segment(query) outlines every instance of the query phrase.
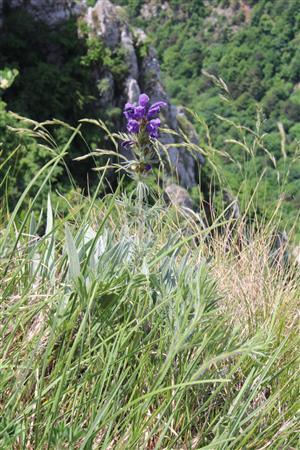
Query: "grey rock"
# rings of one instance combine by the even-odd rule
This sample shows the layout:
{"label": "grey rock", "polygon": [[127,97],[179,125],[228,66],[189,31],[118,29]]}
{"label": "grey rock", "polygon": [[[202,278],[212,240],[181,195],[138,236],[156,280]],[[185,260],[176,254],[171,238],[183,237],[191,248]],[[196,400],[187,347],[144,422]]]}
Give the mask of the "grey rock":
{"label": "grey rock", "polygon": [[[199,167],[205,164],[205,159],[203,155],[198,151],[191,147],[189,152],[182,149],[181,154],[182,165],[181,172],[182,174],[181,179],[183,184],[189,187],[196,185],[198,180],[196,179],[195,168],[196,165],[199,165]],[[195,146],[198,146],[199,142],[199,137],[193,125],[189,119],[185,110],[182,106],[176,107],[176,127],[182,130],[187,137],[190,143]]]}
{"label": "grey rock", "polygon": [[168,104],[168,108],[165,114],[166,116],[166,120],[169,124],[171,120],[171,107],[170,102],[167,95],[162,83],[160,75],[160,67],[157,55],[155,49],[150,46],[148,49],[147,55],[142,58],[140,62],[140,70],[138,82],[142,90],[150,95],[152,101],[163,100]]}
{"label": "grey rock", "polygon": [[[184,228],[184,234],[190,235],[195,233],[195,227],[204,230],[207,228],[205,222],[202,217],[200,213],[195,211],[194,207],[193,202],[187,190],[181,186],[174,183],[167,185],[164,195],[166,202],[171,204],[177,208],[180,213],[181,217],[187,220],[186,224]],[[207,239],[209,237],[209,233],[206,233],[203,237],[203,239]],[[194,243],[197,245],[199,242],[198,238],[195,238]]]}
{"label": "grey rock", "polygon": [[72,0],[10,0],[6,1],[6,2],[2,0],[0,4],[0,12],[1,10],[1,3],[11,8],[22,7],[36,19],[46,22],[49,25],[55,25],[68,19],[72,16],[78,16],[82,14],[86,6],[85,0],[78,0],[80,1]]}
{"label": "grey rock", "polygon": [[147,36],[145,32],[141,29],[137,27],[137,28],[134,29],[135,41],[137,46],[139,46],[147,42]]}
{"label": "grey rock", "polygon": [[167,200],[173,205],[181,209],[183,208],[186,209],[193,210],[193,203],[191,198],[187,190],[181,186],[173,183],[169,185],[168,185],[165,190]]}
{"label": "grey rock", "polygon": [[121,34],[121,46],[125,49],[126,55],[126,62],[129,70],[129,74],[131,78],[137,79],[138,77],[138,65],[136,53],[133,42],[133,38],[130,32],[129,31],[127,26],[126,26],[122,29]]}
{"label": "grey rock", "polygon": [[277,231],[272,238],[270,253],[270,259],[271,265],[276,267],[280,269],[284,269],[288,267],[289,262],[288,243],[288,236],[286,232]]}
{"label": "grey rock", "polygon": [[141,92],[138,84],[136,79],[132,78],[128,78],[126,81],[126,87],[127,101],[131,103],[134,103],[138,101],[139,96]]}
{"label": "grey rock", "polygon": [[[187,188],[191,188],[197,184],[196,175],[195,168],[196,170],[196,162],[192,155],[187,152],[184,148],[180,149],[180,147],[169,147],[169,155],[175,174],[173,175],[178,176],[181,185]],[[170,135],[169,142],[167,139],[163,139],[164,143],[170,143],[171,144],[175,142]]]}
{"label": "grey rock", "polygon": [[94,7],[88,8],[87,12],[84,18],[92,33],[102,38],[107,46],[111,48],[117,47],[120,42],[121,32],[121,26],[122,24],[120,18],[117,13],[117,9],[110,1],[106,0],[98,0]]}

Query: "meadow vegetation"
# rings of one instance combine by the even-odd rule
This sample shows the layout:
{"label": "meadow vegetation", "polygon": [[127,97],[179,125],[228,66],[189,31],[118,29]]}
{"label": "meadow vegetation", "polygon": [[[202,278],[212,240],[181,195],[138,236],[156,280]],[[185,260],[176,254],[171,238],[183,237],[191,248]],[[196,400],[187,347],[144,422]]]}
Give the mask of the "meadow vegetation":
{"label": "meadow vegetation", "polygon": [[[204,229],[174,206],[166,206],[160,189],[148,181],[149,174],[139,178],[130,194],[125,188],[121,179],[116,193],[104,195],[105,170],[100,173],[95,195],[85,196],[74,190],[71,197],[50,198],[49,183],[80,130],[76,128],[60,151],[53,155],[28,184],[13,210],[3,200],[2,205],[0,231],[0,265],[1,287],[0,332],[0,444],[0,448],[157,449],[274,449],[299,447],[299,307],[300,284],[299,270],[291,264],[289,268],[273,262],[270,250],[279,212],[274,211],[272,220],[259,221],[253,218],[254,199],[232,232],[232,220],[227,221],[221,209],[209,227]],[[39,129],[30,134],[38,147],[43,146]],[[45,208],[41,207],[41,199],[46,193],[49,197]],[[46,141],[51,139],[44,129]]]}

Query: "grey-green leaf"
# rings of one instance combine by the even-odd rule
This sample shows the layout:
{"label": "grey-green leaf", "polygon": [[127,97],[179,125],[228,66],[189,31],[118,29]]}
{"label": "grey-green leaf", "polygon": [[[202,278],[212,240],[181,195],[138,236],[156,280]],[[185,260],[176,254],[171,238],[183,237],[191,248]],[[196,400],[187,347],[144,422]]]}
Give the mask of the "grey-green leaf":
{"label": "grey-green leaf", "polygon": [[69,262],[69,275],[71,280],[75,280],[79,277],[80,273],[80,264],[79,257],[75,244],[74,240],[68,226],[66,224],[65,227],[66,249],[67,253]]}

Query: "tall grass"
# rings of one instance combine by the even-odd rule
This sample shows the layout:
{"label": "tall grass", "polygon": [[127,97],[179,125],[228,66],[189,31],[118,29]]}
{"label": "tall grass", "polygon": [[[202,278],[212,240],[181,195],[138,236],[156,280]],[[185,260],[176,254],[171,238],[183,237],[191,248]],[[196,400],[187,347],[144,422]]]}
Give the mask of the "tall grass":
{"label": "tall grass", "polygon": [[[78,197],[64,217],[49,196],[46,210],[38,218],[35,213],[39,200],[39,193],[35,196],[27,213],[20,216],[23,201],[30,193],[30,184],[11,215],[3,212],[0,233],[0,264],[1,286],[0,321],[0,448],[27,449],[286,449],[299,449],[299,304],[300,286],[298,273],[293,268],[284,270],[269,264],[270,248],[267,241],[271,224],[255,228],[243,245],[224,245],[224,234],[212,233],[210,237],[191,220],[188,226],[193,231],[185,234],[188,218],[182,224],[174,207],[166,207],[159,195],[151,205],[144,204],[141,224],[140,210],[133,198],[121,191],[121,184],[114,195],[98,196],[103,180],[103,176],[93,197]],[[51,170],[68,149],[71,141],[38,175],[44,180],[51,176]],[[45,232],[40,236],[41,220],[45,220]],[[210,228],[217,228],[221,217]]]}

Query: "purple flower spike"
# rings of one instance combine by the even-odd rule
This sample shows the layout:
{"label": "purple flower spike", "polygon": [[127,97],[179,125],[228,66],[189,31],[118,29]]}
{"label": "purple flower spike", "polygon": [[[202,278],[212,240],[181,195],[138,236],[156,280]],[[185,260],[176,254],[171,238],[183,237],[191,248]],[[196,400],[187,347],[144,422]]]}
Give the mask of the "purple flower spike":
{"label": "purple flower spike", "polygon": [[149,118],[150,118],[160,113],[160,109],[163,107],[165,107],[168,105],[165,102],[161,101],[159,101],[150,106],[147,116]]}
{"label": "purple flower spike", "polygon": [[146,107],[147,106],[149,102],[149,98],[148,95],[147,95],[143,93],[139,97],[139,105],[143,107]]}
{"label": "purple flower spike", "polygon": [[134,105],[130,103],[126,103],[124,110],[124,114],[127,120],[134,118],[135,111],[135,107]]}
{"label": "purple flower spike", "polygon": [[146,111],[145,107],[141,106],[137,106],[136,108],[135,106],[134,113],[134,118],[138,120],[144,118]]}
{"label": "purple flower spike", "polygon": [[[146,133],[150,137],[155,139],[159,137],[159,128],[161,124],[160,119],[156,117],[160,112],[161,108],[166,107],[167,103],[163,101],[157,101],[152,106],[149,102],[150,100],[148,94],[142,93],[139,97],[138,104],[126,103],[124,110],[124,114],[127,120],[127,129],[129,133],[135,134],[142,133],[141,138],[143,140]],[[132,144],[125,143],[126,147],[127,146]],[[146,138],[147,141],[147,135]]]}
{"label": "purple flower spike", "polygon": [[160,127],[161,123],[160,119],[158,118],[154,119],[153,119],[149,121],[148,125],[151,127],[157,128]]}
{"label": "purple flower spike", "polygon": [[158,101],[151,105],[150,109],[153,108],[160,107],[158,108],[166,107],[167,105],[167,103],[163,101]]}
{"label": "purple flower spike", "polygon": [[135,134],[139,132],[139,123],[138,121],[134,119],[130,119],[127,124],[127,129],[129,133],[133,133]]}
{"label": "purple flower spike", "polygon": [[150,137],[155,138],[156,138],[160,135],[159,134],[158,128],[159,128],[161,123],[160,119],[157,118],[157,119],[150,120],[146,126],[146,130]]}

